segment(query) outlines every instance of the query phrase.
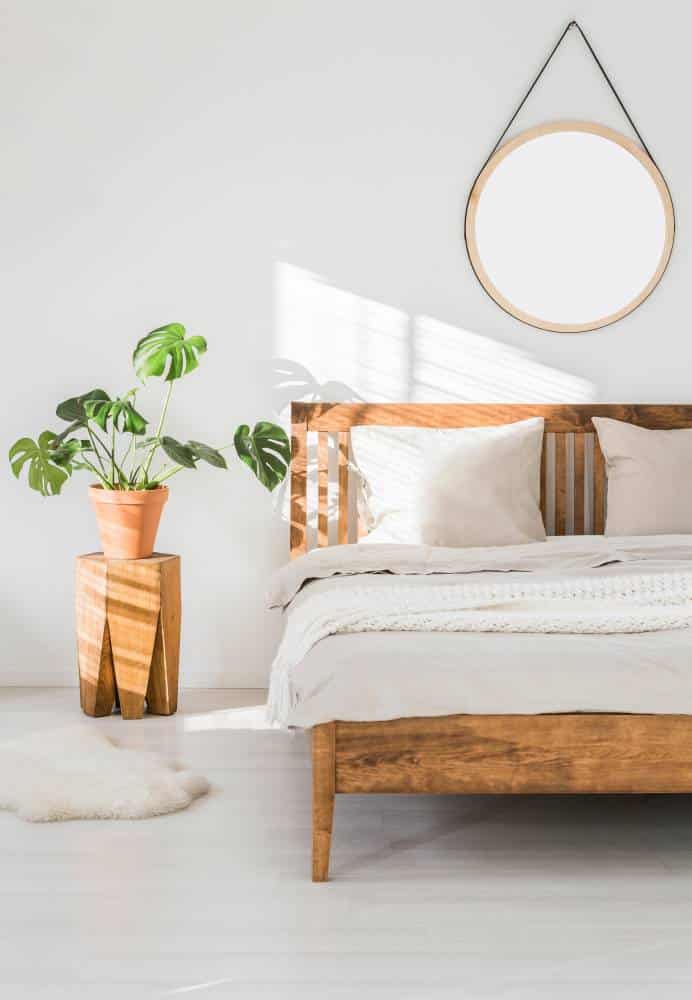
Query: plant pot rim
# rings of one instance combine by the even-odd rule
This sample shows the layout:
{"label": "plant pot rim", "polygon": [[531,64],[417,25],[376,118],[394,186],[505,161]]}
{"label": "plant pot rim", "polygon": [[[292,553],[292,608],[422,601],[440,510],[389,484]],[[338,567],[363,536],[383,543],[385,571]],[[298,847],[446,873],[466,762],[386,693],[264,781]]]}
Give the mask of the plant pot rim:
{"label": "plant pot rim", "polygon": [[120,489],[108,490],[99,484],[91,484],[89,488],[89,495],[93,502],[97,503],[142,505],[152,503],[163,503],[167,501],[169,491],[167,486],[161,484],[152,490],[124,490]]}

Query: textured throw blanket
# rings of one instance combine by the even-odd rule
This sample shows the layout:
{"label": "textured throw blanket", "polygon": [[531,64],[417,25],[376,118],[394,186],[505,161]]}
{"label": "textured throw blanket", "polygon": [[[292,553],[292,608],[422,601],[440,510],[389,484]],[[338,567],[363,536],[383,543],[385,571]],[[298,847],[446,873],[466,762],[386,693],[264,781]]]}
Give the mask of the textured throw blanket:
{"label": "textured throw blanket", "polygon": [[[271,721],[284,721],[293,703],[291,671],[319,640],[337,633],[384,631],[608,634],[635,633],[688,628],[692,625],[692,547],[678,538],[674,547],[664,539],[597,539],[566,540],[487,550],[432,550],[422,547],[384,546],[351,546],[333,547],[298,559],[274,581],[270,604],[289,603],[285,633],[272,670],[268,708]],[[350,577],[337,587],[303,586],[311,580],[339,574]],[[374,581],[372,573],[389,575]]]}

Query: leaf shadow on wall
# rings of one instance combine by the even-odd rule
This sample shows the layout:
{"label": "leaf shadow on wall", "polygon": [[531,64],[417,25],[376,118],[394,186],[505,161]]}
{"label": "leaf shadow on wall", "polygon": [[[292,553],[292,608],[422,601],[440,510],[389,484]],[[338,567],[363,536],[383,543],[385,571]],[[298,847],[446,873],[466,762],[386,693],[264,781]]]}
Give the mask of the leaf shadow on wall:
{"label": "leaf shadow on wall", "polygon": [[[273,358],[259,363],[257,370],[258,380],[269,388],[273,411],[272,419],[283,427],[290,438],[290,403],[297,400],[312,402],[364,402],[363,398],[345,383],[331,379],[321,383],[304,364],[285,358]],[[290,507],[288,491],[290,477],[288,475],[274,493],[274,511],[286,523],[290,523]],[[317,476],[316,462],[311,460],[313,450],[309,448],[308,489],[316,488]],[[329,444],[330,467],[336,460],[335,443],[330,439]],[[330,497],[330,518],[334,512],[336,503],[335,498]]]}

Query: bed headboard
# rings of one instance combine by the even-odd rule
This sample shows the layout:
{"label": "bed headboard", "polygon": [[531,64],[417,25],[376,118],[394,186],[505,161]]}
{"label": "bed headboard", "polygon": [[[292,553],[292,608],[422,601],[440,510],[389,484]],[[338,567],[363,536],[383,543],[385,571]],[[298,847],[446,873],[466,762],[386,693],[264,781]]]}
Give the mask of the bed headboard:
{"label": "bed headboard", "polygon": [[[541,508],[548,533],[557,535],[590,533],[603,534],[605,515],[605,474],[603,457],[591,421],[592,416],[609,417],[656,429],[692,428],[692,405],[587,404],[411,403],[315,403],[293,402],[291,408],[292,438],[290,529],[291,558],[296,557],[313,547],[356,540],[358,532],[354,510],[355,477],[349,471],[350,428],[360,424],[452,428],[497,425],[540,415],[546,421],[541,470]],[[309,529],[313,512],[317,512],[313,539]],[[311,462],[316,439],[316,460]],[[316,476],[308,474],[315,465]]]}

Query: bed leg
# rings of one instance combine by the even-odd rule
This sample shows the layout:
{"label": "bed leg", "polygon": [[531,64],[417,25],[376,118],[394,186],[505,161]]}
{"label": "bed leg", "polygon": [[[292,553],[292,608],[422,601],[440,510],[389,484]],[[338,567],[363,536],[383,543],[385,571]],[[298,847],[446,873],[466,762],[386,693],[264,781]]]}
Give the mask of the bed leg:
{"label": "bed leg", "polygon": [[332,722],[312,727],[312,882],[327,882],[328,876],[335,795],[335,746],[336,724]]}

